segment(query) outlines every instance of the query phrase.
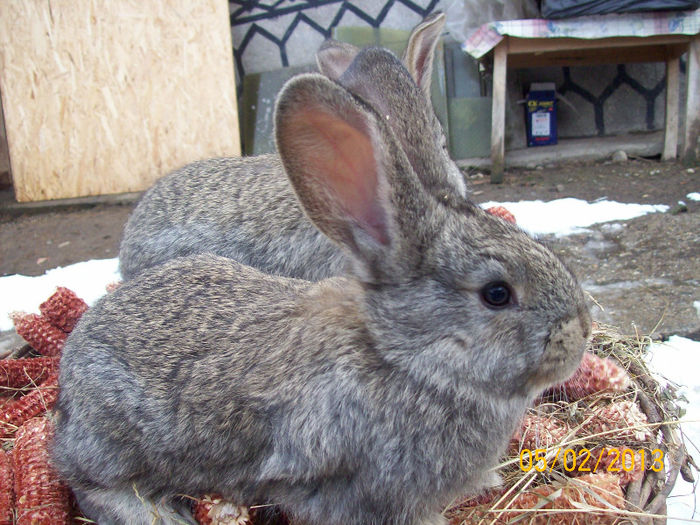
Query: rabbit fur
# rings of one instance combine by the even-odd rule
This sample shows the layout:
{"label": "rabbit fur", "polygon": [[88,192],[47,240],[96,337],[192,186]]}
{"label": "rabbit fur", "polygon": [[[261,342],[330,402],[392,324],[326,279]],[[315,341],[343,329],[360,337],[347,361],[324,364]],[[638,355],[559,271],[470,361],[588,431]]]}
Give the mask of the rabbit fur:
{"label": "rabbit fur", "polygon": [[[275,503],[294,520],[311,525],[444,525],[440,510],[454,498],[496,483],[493,469],[528,404],[547,386],[565,380],[576,368],[590,332],[590,317],[578,282],[552,253],[521,230],[452,192],[439,197],[427,190],[414,168],[420,165],[429,177],[444,168],[439,145],[412,151],[412,160],[383,114],[341,84],[316,73],[291,78],[278,97],[275,114],[276,139],[281,161],[302,208],[316,228],[348,252],[348,274],[315,283],[270,275],[230,259],[209,253],[179,258],[147,270],[98,301],[83,317],[66,342],[61,361],[52,460],[74,491],[84,512],[100,524],[192,523],[192,516],[177,496],[216,493],[240,504]],[[429,113],[416,112],[417,126],[431,127]],[[355,58],[361,63],[378,50],[365,50]],[[406,72],[399,60],[384,51],[397,70]]]}
{"label": "rabbit fur", "polygon": [[[263,155],[249,158],[219,158],[199,161],[183,167],[158,181],[143,197],[126,224],[119,255],[121,276],[130,279],[144,269],[160,264],[174,257],[209,252],[234,259],[268,273],[316,281],[345,271],[346,256],[342,249],[319,232],[306,218],[290,185],[278,155]],[[444,13],[434,13],[412,31],[403,60],[411,75],[397,74],[392,68],[397,67],[393,60],[387,63],[385,53],[375,53],[373,67],[353,68],[353,74],[344,75],[360,50],[351,45],[333,41],[326,42],[317,54],[318,65],[323,74],[340,83],[382,112],[404,144],[406,153],[416,159],[422,158],[420,153],[413,154],[412,143],[436,141],[441,145],[440,160],[444,167],[431,179],[416,170],[431,192],[455,191],[462,196],[466,195],[466,185],[457,167],[448,155],[445,136],[429,101],[433,57],[445,20]],[[428,126],[416,126],[423,121],[414,117],[416,111],[429,113]]]}

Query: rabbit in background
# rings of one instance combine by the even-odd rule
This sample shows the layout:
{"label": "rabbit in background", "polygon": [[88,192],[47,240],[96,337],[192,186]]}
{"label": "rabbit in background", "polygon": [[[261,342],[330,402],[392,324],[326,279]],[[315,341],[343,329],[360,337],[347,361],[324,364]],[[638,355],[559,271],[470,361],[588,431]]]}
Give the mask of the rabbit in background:
{"label": "rabbit in background", "polygon": [[[199,161],[179,169],[159,181],[145,194],[126,224],[119,255],[121,276],[127,281],[143,270],[179,256],[201,253],[212,253],[237,260],[267,273],[315,281],[344,272],[347,257],[343,249],[320,233],[307,218],[298,203],[278,155],[263,155],[249,158],[221,158]],[[416,165],[417,174],[429,191],[437,193],[455,192],[464,198],[467,187],[459,170],[448,155],[445,135],[432,109],[429,97],[434,52],[445,22],[444,13],[434,13],[412,30],[403,61],[411,75],[396,75],[384,52],[374,54],[377,63],[346,73],[360,49],[348,44],[329,41],[317,52],[317,61],[321,72],[370,104],[385,117],[412,162],[420,162],[422,155],[416,144],[433,147],[433,142],[440,145],[440,167],[429,174]]]}
{"label": "rabbit in background", "polygon": [[[66,342],[61,361],[52,460],[76,494],[81,509],[100,524],[193,523],[182,497],[214,493],[241,504],[275,503],[294,520],[311,525],[445,525],[441,510],[455,497],[497,483],[493,470],[526,407],[544,388],[567,378],[577,367],[590,331],[590,316],[578,283],[557,257],[518,228],[488,213],[455,192],[435,195],[421,178],[444,172],[444,153],[439,144],[417,132],[420,142],[407,153],[401,130],[362,96],[321,74],[305,74],[291,79],[279,94],[275,114],[276,140],[283,168],[310,223],[348,253],[348,274],[315,283],[267,274],[214,253],[175,258],[126,282],[87,311]],[[400,61],[387,51],[370,49],[359,52],[349,67],[360,74],[382,58],[387,74],[410,76]],[[412,123],[418,129],[431,129],[431,113],[416,110]]]}

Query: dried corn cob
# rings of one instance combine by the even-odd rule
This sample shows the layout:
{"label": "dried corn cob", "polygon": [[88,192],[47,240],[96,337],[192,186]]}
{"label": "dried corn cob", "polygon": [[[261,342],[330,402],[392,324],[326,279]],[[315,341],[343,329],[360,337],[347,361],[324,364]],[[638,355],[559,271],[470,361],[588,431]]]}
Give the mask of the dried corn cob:
{"label": "dried corn cob", "polygon": [[603,432],[617,431],[609,435],[617,440],[628,440],[628,443],[642,443],[650,442],[654,436],[647,425],[648,421],[646,416],[634,401],[624,400],[622,401],[614,401],[607,405],[595,406],[592,411],[594,415],[583,429],[589,434],[595,434]]}
{"label": "dried corn cob", "polygon": [[39,307],[40,313],[55,326],[68,333],[71,332],[75,325],[82,315],[88,309],[88,305],[71,290],[64,287],[58,287],[56,292]]}
{"label": "dried corn cob", "polygon": [[515,455],[521,450],[528,450],[532,451],[543,448],[548,448],[562,442],[567,435],[571,432],[571,428],[564,422],[553,417],[531,414],[526,414],[523,418],[519,428],[511,439],[509,451]]}
{"label": "dried corn cob", "polygon": [[569,401],[577,400],[599,392],[621,392],[629,389],[630,381],[628,375],[623,369],[611,360],[606,358],[601,358],[587,351],[573,376],[563,383],[553,387],[548,391],[555,395],[564,394]]}
{"label": "dried corn cob", "polygon": [[4,396],[0,397],[0,413],[8,410],[17,405],[22,399],[22,395],[13,395],[15,396],[7,397]]}
{"label": "dried corn cob", "polygon": [[23,397],[9,408],[4,410],[0,415],[0,437],[7,437],[15,433],[20,426],[31,418],[35,416],[39,415],[52,408],[55,403],[58,396],[58,372],[54,370],[40,386]]}
{"label": "dried corn cob", "polygon": [[619,483],[621,487],[625,487],[631,482],[642,478],[644,473],[642,466],[642,460],[635,451],[622,449],[615,447],[604,447],[600,449],[595,449],[591,451],[591,464],[597,465],[597,472],[602,473],[608,473],[616,475]]}
{"label": "dried corn cob", "polygon": [[218,496],[208,495],[200,499],[196,500],[193,506],[193,516],[196,522],[200,525],[211,525],[212,520],[209,516],[209,512],[211,508]]}
{"label": "dried corn cob", "polygon": [[10,456],[4,451],[0,449],[0,525],[12,525],[14,522],[14,497],[13,476],[11,460]]}
{"label": "dried corn cob", "polygon": [[196,501],[194,512],[194,519],[201,525],[251,525],[252,521],[247,507],[234,504],[217,495],[208,495],[203,498]]}
{"label": "dried corn cob", "polygon": [[18,313],[14,313],[12,317],[17,333],[23,338],[39,353],[46,356],[54,356],[59,355],[62,350],[67,334],[62,330],[52,325],[48,319],[36,314]]}
{"label": "dried corn cob", "polygon": [[499,205],[500,206],[494,206],[490,207],[485,210],[488,213],[499,217],[513,224],[516,224],[516,220],[514,215],[508,210],[504,207]]}
{"label": "dried corn cob", "polygon": [[47,378],[47,376],[58,368],[59,357],[55,357],[20,358],[18,359],[4,359],[0,360],[0,388],[21,389],[30,386],[34,386],[39,382]]}
{"label": "dried corn cob", "polygon": [[117,282],[108,283],[105,287],[106,291],[110,293],[114,291],[121,286],[122,282],[121,281],[117,281]]}
{"label": "dried corn cob", "polygon": [[453,518],[455,523],[461,523],[464,519],[465,514],[468,514],[474,507],[486,505],[490,504],[498,500],[505,492],[504,488],[501,487],[497,488],[491,488],[485,489],[474,495],[466,496],[452,505],[446,510],[445,515],[449,522],[453,524]]}
{"label": "dried corn cob", "polygon": [[58,525],[70,523],[70,494],[69,489],[49,462],[49,454],[48,445],[53,429],[49,420],[42,417],[32,419],[26,422],[17,433],[12,456],[15,475],[15,490],[17,509],[17,525]]}

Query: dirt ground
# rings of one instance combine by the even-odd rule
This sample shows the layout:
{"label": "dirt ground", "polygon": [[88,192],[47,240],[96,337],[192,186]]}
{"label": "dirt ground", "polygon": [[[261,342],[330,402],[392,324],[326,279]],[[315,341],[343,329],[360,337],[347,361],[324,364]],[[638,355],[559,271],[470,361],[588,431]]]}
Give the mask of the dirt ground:
{"label": "dirt ground", "polygon": [[[503,185],[490,185],[488,176],[473,170],[467,174],[476,201],[551,200],[566,197],[575,197],[591,201],[602,198],[631,203],[665,204],[675,208],[682,199],[687,205],[687,211],[652,214],[628,221],[592,226],[589,232],[561,238],[544,239],[569,265],[592,297],[594,317],[600,321],[616,325],[626,332],[660,336],[677,334],[700,339],[700,307],[693,306],[700,303],[700,203],[685,198],[689,192],[700,192],[700,168],[643,159],[636,159],[625,162],[573,163],[509,170]],[[39,275],[48,269],[94,258],[109,258],[117,256],[123,226],[135,203],[108,205],[103,204],[51,209],[38,213],[34,208],[25,212],[4,208],[0,203],[0,275],[16,274]]]}

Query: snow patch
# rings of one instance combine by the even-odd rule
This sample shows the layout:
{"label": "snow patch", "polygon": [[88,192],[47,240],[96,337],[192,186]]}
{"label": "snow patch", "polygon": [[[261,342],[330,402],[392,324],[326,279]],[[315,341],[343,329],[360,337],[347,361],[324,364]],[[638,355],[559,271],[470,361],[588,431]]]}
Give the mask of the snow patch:
{"label": "snow patch", "polygon": [[550,234],[560,236],[587,231],[586,227],[599,223],[632,219],[649,213],[664,212],[668,210],[668,205],[648,205],[601,200],[591,203],[583,200],[572,198],[565,198],[546,202],[539,200],[501,203],[488,202],[481,205],[485,208],[500,205],[509,210],[515,217],[518,225],[532,235]]}
{"label": "snow patch", "polygon": [[[658,380],[663,384],[668,380],[679,385],[679,392],[687,398],[686,413],[682,420],[681,427],[685,443],[688,451],[696,460],[700,459],[700,383],[697,372],[700,368],[700,342],[678,336],[671,336],[667,342],[650,345],[647,359],[653,372],[659,376]],[[669,524],[683,523],[688,519],[700,519],[700,511],[696,509],[696,500],[692,484],[687,483],[679,476],[668,500],[668,507],[667,511]]]}
{"label": "snow patch", "polygon": [[49,270],[42,276],[11,275],[0,278],[0,331],[10,330],[14,327],[9,316],[13,311],[21,311],[38,313],[38,307],[43,302],[53,293],[58,286],[63,286],[69,288],[90,305],[106,293],[105,285],[122,280],[118,270],[118,258],[113,259],[91,260]]}

